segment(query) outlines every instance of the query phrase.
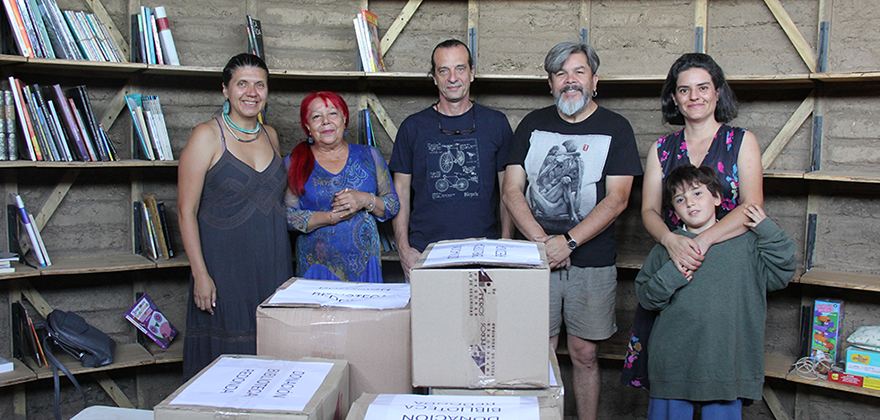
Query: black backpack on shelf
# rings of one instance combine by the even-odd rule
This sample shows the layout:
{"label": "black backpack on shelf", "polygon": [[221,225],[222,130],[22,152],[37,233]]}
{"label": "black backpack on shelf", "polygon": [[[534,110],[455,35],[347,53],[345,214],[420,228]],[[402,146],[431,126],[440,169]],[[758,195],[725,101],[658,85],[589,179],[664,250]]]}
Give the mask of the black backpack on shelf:
{"label": "black backpack on shelf", "polygon": [[85,322],[83,318],[75,313],[58,310],[53,310],[46,319],[45,326],[47,333],[43,341],[47,360],[52,368],[54,380],[54,410],[56,419],[60,420],[59,396],[60,384],[58,371],[61,370],[81,393],[85,406],[87,406],[86,396],[78,382],[69,370],[60,363],[51,351],[51,344],[56,345],[81,362],[84,367],[100,367],[113,362],[116,345],[115,341],[104,333]]}

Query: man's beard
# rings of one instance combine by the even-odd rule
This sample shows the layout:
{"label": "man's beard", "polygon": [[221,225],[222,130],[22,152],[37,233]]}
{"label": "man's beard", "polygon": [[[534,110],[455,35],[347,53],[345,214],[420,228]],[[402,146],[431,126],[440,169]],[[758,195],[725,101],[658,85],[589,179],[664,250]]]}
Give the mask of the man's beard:
{"label": "man's beard", "polygon": [[[571,85],[573,86],[568,86],[560,90],[555,99],[555,103],[559,112],[567,116],[571,116],[577,113],[583,109],[589,104],[591,99],[590,95],[585,94],[583,89],[581,86]],[[581,92],[582,96],[580,100],[567,101],[562,97],[566,90],[576,90]]]}

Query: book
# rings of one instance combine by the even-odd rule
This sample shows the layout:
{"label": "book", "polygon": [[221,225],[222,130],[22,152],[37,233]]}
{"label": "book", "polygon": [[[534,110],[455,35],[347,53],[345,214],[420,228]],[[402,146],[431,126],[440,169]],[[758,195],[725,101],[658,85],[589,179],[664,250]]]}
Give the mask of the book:
{"label": "book", "polygon": [[161,219],[159,214],[157,202],[153,194],[143,193],[141,195],[145,207],[149,216],[150,225],[157,244],[158,255],[162,257],[162,259],[167,260],[171,258],[168,249],[164,231],[162,227]]}
{"label": "book", "polygon": [[28,37],[31,47],[36,58],[47,58],[44,49],[37,36],[37,31],[34,25],[34,22],[29,11],[26,0],[16,0],[18,9]]}
{"label": "book", "polygon": [[73,111],[70,107],[70,105],[59,84],[54,84],[48,88],[52,96],[65,133],[69,139],[72,139],[75,146],[71,148],[78,154],[78,159],[84,161],[92,161],[91,156],[87,148],[85,141],[77,124]]}
{"label": "book", "polygon": [[165,64],[160,41],[158,34],[158,29],[157,27],[155,14],[150,14],[150,30],[152,37],[152,42],[155,49],[156,63],[161,65]]}
{"label": "book", "polygon": [[72,98],[67,98],[70,108],[78,127],[84,143],[89,154],[90,161],[99,161],[101,160],[95,146],[92,141],[85,125],[81,111],[77,107]]}
{"label": "book", "polygon": [[62,12],[58,6],[56,0],[42,0],[45,6],[55,31],[59,38],[59,42],[63,44],[63,48],[67,59],[74,60],[81,60],[85,59],[78,47],[75,37],[71,31]]}
{"label": "book", "polygon": [[53,100],[48,100],[47,105],[52,118],[51,119],[54,126],[50,126],[54,133],[57,134],[58,138],[62,140],[61,143],[65,152],[66,156],[68,156],[68,161],[75,161],[73,152],[71,150],[70,141],[64,133],[64,129],[61,125],[57,110]]}
{"label": "book", "polygon": [[43,240],[39,229],[32,214],[28,214],[28,216],[30,223],[34,228],[35,234],[37,240],[37,244],[39,248],[39,252],[42,254],[45,261],[46,266],[52,266],[51,260],[48,254]]}
{"label": "book", "polygon": [[174,160],[166,125],[159,98],[157,95],[146,95],[142,97],[142,102],[145,113],[149,113],[150,118],[155,135],[151,130],[151,137],[155,142],[156,149],[161,151],[161,159],[168,161]]}
{"label": "book", "polygon": [[32,131],[36,146],[42,151],[43,160],[50,161],[58,160],[54,152],[47,142],[42,131],[42,125],[35,110],[35,101],[31,91],[30,87],[26,85],[21,85],[21,96],[23,103],[23,107],[27,115],[28,120],[30,123],[30,130]]}
{"label": "book", "polygon": [[19,261],[19,257],[17,253],[6,251],[0,251],[0,262],[10,263],[11,262],[15,262]]}
{"label": "book", "polygon": [[65,95],[74,101],[75,107],[81,115],[86,129],[88,133],[88,138],[92,143],[98,156],[98,160],[105,161],[110,161],[110,155],[107,146],[103,141],[94,111],[91,105],[87,89],[85,85],[80,85],[65,90]]}
{"label": "book", "polygon": [[20,359],[27,365],[28,358],[34,360],[39,368],[45,364],[45,356],[39,343],[39,339],[33,328],[33,322],[28,314],[24,305],[19,301],[12,302],[13,330],[13,356]]}
{"label": "book", "polygon": [[18,146],[18,139],[16,126],[17,122],[15,103],[12,89],[3,89],[3,95],[5,122],[4,126],[7,143],[7,158],[11,161],[15,161],[19,159]]}
{"label": "book", "polygon": [[56,28],[49,10],[44,0],[32,0],[35,4],[40,17],[43,22],[46,34],[46,38],[56,58],[63,59],[68,59],[69,55],[66,45],[63,41],[59,32]]}
{"label": "book", "polygon": [[161,229],[164,235],[165,242],[168,252],[169,257],[174,257],[174,253],[170,236],[170,231],[167,220],[166,216],[165,205],[163,201],[158,201],[156,202],[161,225]]}
{"label": "book", "polygon": [[32,224],[29,216],[26,210],[22,199],[18,194],[12,193],[14,203],[18,211],[18,215],[22,223],[30,241],[32,251],[40,266],[45,267],[46,263],[36,236],[36,226]]}
{"label": "book", "polygon": [[146,52],[146,59],[144,62],[148,64],[156,64],[155,46],[153,40],[150,21],[151,11],[150,7],[141,6],[140,11],[140,23],[143,27],[142,39]]}
{"label": "book", "polygon": [[142,93],[125,95],[126,102],[135,127],[135,133],[138,138],[144,158],[148,160],[156,160],[153,150],[153,144],[148,133],[142,107]]}
{"label": "book", "polygon": [[[6,120],[5,115],[6,110],[5,106],[0,106],[0,161],[5,161],[9,159],[9,148],[7,140]],[[0,105],[2,105],[2,99],[5,94],[5,90],[0,89]]]}
{"label": "book", "polygon": [[23,137],[28,149],[29,155],[31,161],[37,161],[42,160],[42,153],[37,144],[35,136],[22,98],[21,81],[11,76],[8,77],[18,115],[19,124],[21,127]]}
{"label": "book", "polygon": [[111,139],[109,135],[101,123],[98,124],[99,129],[99,133],[101,137],[102,141],[106,148],[108,152],[111,161],[117,161],[118,159],[117,152],[116,152],[114,144]]}
{"label": "book", "polygon": [[180,65],[179,59],[170,27],[166,12],[165,7],[161,6],[154,7],[154,13],[156,17],[156,22],[159,32],[159,36],[161,43],[162,50],[166,64],[173,65]]}
{"label": "book", "polygon": [[265,53],[263,47],[263,43],[261,21],[253,18],[249,13],[247,16],[247,24],[249,39],[248,52],[265,60]]}
{"label": "book", "polygon": [[819,361],[827,360],[832,364],[836,363],[840,342],[840,328],[843,318],[843,301],[839,300],[819,298],[815,299],[813,307],[812,326],[811,355]]}
{"label": "book", "polygon": [[108,61],[117,62],[121,62],[122,60],[117,48],[104,24],[98,19],[94,13],[86,13],[85,16],[86,20],[95,34],[99,45],[101,49]]}
{"label": "book", "polygon": [[174,337],[177,335],[178,331],[159,310],[155,304],[145,292],[126,313],[125,318],[138,328],[138,329],[162,348],[167,349]]}
{"label": "book", "polygon": [[25,0],[36,33],[35,34],[42,49],[45,58],[56,58],[53,45],[49,38],[48,32],[41,12],[35,0]]}
{"label": "book", "polygon": [[14,38],[20,54],[25,57],[31,58],[35,57],[27,32],[26,28],[18,8],[16,0],[3,0],[4,7],[11,27]]}
{"label": "book", "polygon": [[353,21],[358,48],[358,56],[360,61],[358,69],[367,72],[372,71],[372,66],[369,57],[370,57],[367,36],[365,32],[365,28],[362,22],[363,18],[359,13],[353,20]]}
{"label": "book", "polygon": [[155,231],[153,228],[148,208],[145,203],[141,202],[141,219],[143,222],[143,230],[145,241],[145,253],[154,261],[158,260],[160,254],[156,246]]}
{"label": "book", "polygon": [[367,32],[367,41],[369,49],[370,59],[373,72],[384,72],[385,70],[384,60],[380,48],[380,42],[378,26],[378,17],[374,14],[365,9],[361,9],[360,15],[363,19]]}

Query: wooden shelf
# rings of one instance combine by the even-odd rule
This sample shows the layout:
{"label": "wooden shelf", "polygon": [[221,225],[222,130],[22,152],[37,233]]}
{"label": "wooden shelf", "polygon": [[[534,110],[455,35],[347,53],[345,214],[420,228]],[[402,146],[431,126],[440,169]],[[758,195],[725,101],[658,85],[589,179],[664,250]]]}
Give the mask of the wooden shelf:
{"label": "wooden shelf", "polygon": [[110,255],[104,255],[70,258],[57,258],[52,260],[53,265],[46,267],[39,268],[42,275],[58,275],[81,274],[109,272],[129,271],[155,268],[156,264],[148,259],[139,255],[129,254],[114,254]]}
{"label": "wooden shelf", "polygon": [[811,172],[808,172],[803,175],[804,179],[811,180],[856,183],[880,183],[880,173],[841,172],[825,171],[815,171]]}
{"label": "wooden shelf", "polygon": [[[82,363],[60,349],[55,348],[53,354],[73,375],[118,369],[152,364],[156,363],[153,357],[142,345],[136,343],[128,344],[118,345],[114,355],[114,362],[107,365],[95,368],[87,367],[83,367]],[[34,369],[36,379],[53,378],[51,366],[45,366]]]}
{"label": "wooden shelf", "polygon": [[853,72],[851,73],[814,73],[810,75],[810,79],[825,82],[857,82],[876,81],[880,81],[880,72]]}
{"label": "wooden shelf", "polygon": [[21,361],[13,358],[12,361],[14,365],[13,371],[4,373],[0,373],[0,387],[3,387],[28,382],[36,379],[36,374]]}
{"label": "wooden shelf", "polygon": [[65,162],[32,161],[28,160],[6,161],[0,162],[0,169],[11,168],[74,168],[111,168],[134,167],[143,167],[178,166],[179,161],[153,161],[145,160],[130,159],[110,162],[83,162],[81,161]]}
{"label": "wooden shelf", "polygon": [[619,269],[627,269],[640,270],[644,262],[648,255],[632,254],[618,254],[617,257],[616,267]]}
{"label": "wooden shelf", "polygon": [[804,179],[804,171],[782,170],[766,170],[762,173],[764,178],[781,179]]}
{"label": "wooden shelf", "polygon": [[[174,363],[183,361],[183,336],[177,336],[172,342],[167,349],[163,349],[151,341],[145,345],[148,352],[152,355],[155,364]],[[145,340],[150,341],[146,337]]]}
{"label": "wooden shelf", "polygon": [[823,269],[813,268],[802,275],[798,281],[799,283],[829,287],[876,292],[880,292],[880,275],[847,272]]}

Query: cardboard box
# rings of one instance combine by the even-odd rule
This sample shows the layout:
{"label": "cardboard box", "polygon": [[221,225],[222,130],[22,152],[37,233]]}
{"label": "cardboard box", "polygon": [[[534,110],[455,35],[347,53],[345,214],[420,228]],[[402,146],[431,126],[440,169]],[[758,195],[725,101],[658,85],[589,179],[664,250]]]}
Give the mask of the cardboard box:
{"label": "cardboard box", "polygon": [[814,301],[811,337],[811,356],[819,360],[827,360],[832,364],[837,362],[839,344],[840,340],[839,329],[843,319],[843,301],[831,299],[820,298]]}
{"label": "cardboard box", "polygon": [[847,373],[832,371],[830,371],[827,379],[830,381],[854,386],[877,390],[880,390],[880,379]]}
{"label": "cardboard box", "polygon": [[550,359],[550,385],[548,388],[536,389],[501,389],[495,388],[473,389],[451,388],[430,388],[430,395],[499,395],[522,396],[535,396],[548,398],[542,406],[553,404],[557,407],[559,414],[559,418],[564,418],[564,388],[558,361],[556,354],[551,348],[549,353]]}
{"label": "cardboard box", "polygon": [[880,352],[870,351],[853,346],[849,346],[846,352],[846,372],[863,376],[868,376],[876,378],[880,378]]}
{"label": "cardboard box", "polygon": [[[256,313],[257,335],[257,354],[282,358],[316,357],[348,360],[351,372],[350,395],[356,398],[363,393],[382,393],[405,394],[412,393],[410,314],[409,308],[379,310],[320,307],[306,305],[276,306],[269,305],[270,297],[259,306]],[[278,290],[286,289],[298,279],[293,278],[281,286]],[[331,284],[339,282],[326,281]]]}
{"label": "cardboard box", "polygon": [[[549,337],[549,267],[543,245],[522,241],[493,241],[512,244],[510,248],[531,245],[541,265],[497,264],[493,266],[469,265],[439,265],[426,267],[425,262],[439,244],[474,248],[474,240],[464,241],[447,241],[430,245],[415,264],[411,274],[412,300],[413,386],[456,388],[546,388],[549,384],[549,370],[546,356]],[[485,249],[486,253],[496,255],[506,251]]]}
{"label": "cardboard box", "polygon": [[[346,417],[350,401],[348,392],[349,382],[349,367],[347,361],[312,358],[303,358],[296,362],[311,362],[329,369],[315,390],[309,390],[305,373],[295,368],[291,369],[289,361],[272,359],[268,357],[236,355],[222,355],[160,403],[153,410],[155,420],[215,420],[219,418],[246,418],[252,420],[331,420]],[[202,405],[181,405],[174,400],[183,394],[190,387],[194,387],[189,391],[207,389],[210,403]],[[244,394],[254,399],[248,405],[258,407],[265,401],[270,400],[280,407],[266,408],[230,408],[231,401]],[[279,406],[297,407],[295,399],[304,400],[309,398],[300,410],[289,410]],[[220,369],[233,362],[237,364],[234,370]],[[218,372],[222,372],[223,381],[214,379]],[[295,397],[288,400],[281,400],[278,396]],[[198,381],[204,376],[206,380]]]}
{"label": "cardboard box", "polygon": [[[407,419],[420,420],[445,420],[460,419],[483,420],[514,420],[509,416],[504,416],[483,405],[476,405],[472,406],[465,401],[460,405],[448,405],[435,411],[438,407],[431,407],[423,414],[403,417]],[[346,420],[364,420],[371,403],[376,399],[377,395],[373,394],[364,394],[354,402],[350,409]],[[549,397],[537,397],[539,408],[539,417],[533,420],[563,420],[553,399]],[[517,416],[515,420],[528,420]],[[465,410],[456,410],[462,406]]]}

